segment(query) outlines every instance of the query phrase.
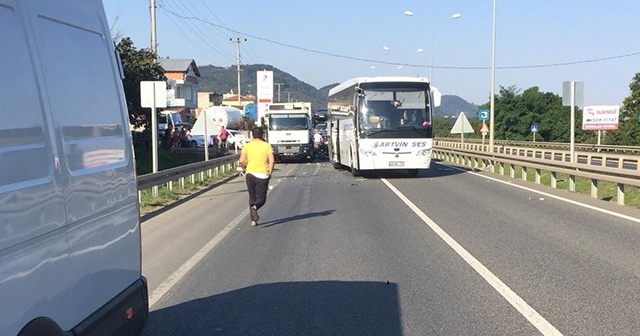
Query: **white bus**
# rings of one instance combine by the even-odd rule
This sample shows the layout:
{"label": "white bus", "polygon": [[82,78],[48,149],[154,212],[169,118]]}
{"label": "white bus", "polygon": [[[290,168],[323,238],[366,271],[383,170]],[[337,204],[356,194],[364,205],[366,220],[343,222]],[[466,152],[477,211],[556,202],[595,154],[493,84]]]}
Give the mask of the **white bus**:
{"label": "white bus", "polygon": [[440,105],[441,97],[439,91],[431,86],[427,78],[401,77],[363,77],[348,80],[329,91],[328,99],[330,140],[329,145],[330,160],[336,169],[345,166],[350,168],[353,175],[357,176],[362,171],[389,169],[406,169],[411,176],[416,176],[420,169],[430,168],[433,138],[432,125],[433,108]]}

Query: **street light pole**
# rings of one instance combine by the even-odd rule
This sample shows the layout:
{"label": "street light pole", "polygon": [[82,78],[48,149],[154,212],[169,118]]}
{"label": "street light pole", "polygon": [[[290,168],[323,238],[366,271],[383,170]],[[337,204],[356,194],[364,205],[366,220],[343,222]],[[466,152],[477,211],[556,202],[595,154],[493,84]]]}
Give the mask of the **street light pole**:
{"label": "street light pole", "polygon": [[415,15],[412,11],[407,10],[404,13],[405,16],[409,16],[414,17],[420,20],[425,21],[430,25],[431,25],[430,30],[430,59],[429,70],[430,68],[429,77],[429,82],[432,83],[433,81],[433,38],[433,24],[451,19],[457,19],[461,17],[461,14],[457,13],[454,14],[449,17],[435,20],[427,20]]}
{"label": "street light pole", "polygon": [[494,136],[495,122],[494,124],[495,116],[495,64],[496,38],[496,0],[493,0],[493,18],[492,41],[492,53],[491,76],[490,105],[490,114],[489,119],[490,125],[489,136],[489,152],[492,153],[494,152]]}
{"label": "street light pole", "polygon": [[433,74],[432,76],[433,68],[433,28],[431,28],[430,31],[430,55],[429,74],[429,82],[432,82],[433,80]]}

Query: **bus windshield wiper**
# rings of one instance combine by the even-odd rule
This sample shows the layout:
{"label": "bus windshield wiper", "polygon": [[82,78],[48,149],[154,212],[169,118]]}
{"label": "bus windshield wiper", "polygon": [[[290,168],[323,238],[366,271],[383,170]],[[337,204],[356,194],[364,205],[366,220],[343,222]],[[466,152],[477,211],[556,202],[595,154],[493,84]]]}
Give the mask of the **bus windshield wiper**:
{"label": "bus windshield wiper", "polygon": [[396,132],[396,130],[394,129],[367,129],[363,131],[368,135],[368,136],[383,132]]}
{"label": "bus windshield wiper", "polygon": [[424,134],[428,132],[428,128],[415,126],[416,125],[400,125],[402,126],[398,126],[397,129],[402,129],[402,130],[407,129],[411,129],[421,134]]}

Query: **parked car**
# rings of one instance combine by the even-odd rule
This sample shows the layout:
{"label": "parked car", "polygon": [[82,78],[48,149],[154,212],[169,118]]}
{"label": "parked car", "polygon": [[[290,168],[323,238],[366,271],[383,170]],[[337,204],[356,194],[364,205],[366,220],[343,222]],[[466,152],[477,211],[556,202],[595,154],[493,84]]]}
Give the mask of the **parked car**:
{"label": "parked car", "polygon": [[227,144],[229,149],[234,149],[236,141],[238,142],[238,148],[240,149],[243,147],[246,142],[250,141],[250,138],[246,137],[241,131],[235,130],[228,130],[229,135],[227,140]]}
{"label": "parked car", "polygon": [[204,135],[195,135],[191,134],[188,136],[189,142],[189,147],[194,148],[200,148],[205,147],[205,144]]}
{"label": "parked car", "polygon": [[[238,141],[238,149],[242,148],[245,142],[248,142],[249,139],[245,137],[245,136],[241,131],[235,130],[227,130],[228,132],[227,145],[229,149],[234,149],[236,141]],[[205,141],[203,135],[195,135],[191,134],[193,135],[189,135],[189,143],[191,148],[200,148],[205,147]]]}

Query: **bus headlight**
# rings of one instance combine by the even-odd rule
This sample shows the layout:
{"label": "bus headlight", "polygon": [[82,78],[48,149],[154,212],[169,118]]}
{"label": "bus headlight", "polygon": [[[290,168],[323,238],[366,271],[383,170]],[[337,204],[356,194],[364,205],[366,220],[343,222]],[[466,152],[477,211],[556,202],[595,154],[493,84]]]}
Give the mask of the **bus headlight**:
{"label": "bus headlight", "polygon": [[361,155],[366,156],[375,156],[377,155],[376,152],[370,149],[360,148],[359,151]]}
{"label": "bus headlight", "polygon": [[431,154],[431,149],[424,149],[417,151],[416,156],[430,156]]}

